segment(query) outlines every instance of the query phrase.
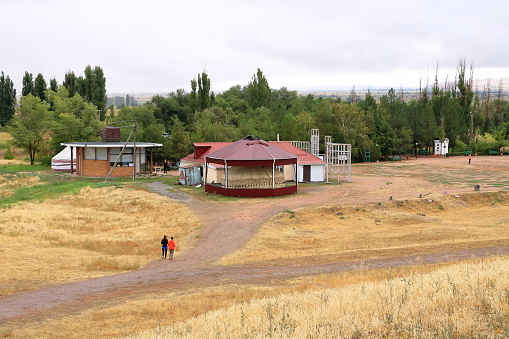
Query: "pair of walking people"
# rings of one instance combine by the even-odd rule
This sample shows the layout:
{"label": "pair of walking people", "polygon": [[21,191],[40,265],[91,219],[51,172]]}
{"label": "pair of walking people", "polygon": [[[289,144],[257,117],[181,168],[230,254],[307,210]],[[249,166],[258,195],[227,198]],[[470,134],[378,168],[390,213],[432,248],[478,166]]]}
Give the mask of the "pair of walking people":
{"label": "pair of walking people", "polygon": [[166,235],[164,235],[162,241],[161,239],[162,251],[162,259],[166,259],[168,254],[168,249],[169,251],[169,260],[172,260],[173,258],[174,251],[176,247],[176,244],[172,237],[168,240]]}

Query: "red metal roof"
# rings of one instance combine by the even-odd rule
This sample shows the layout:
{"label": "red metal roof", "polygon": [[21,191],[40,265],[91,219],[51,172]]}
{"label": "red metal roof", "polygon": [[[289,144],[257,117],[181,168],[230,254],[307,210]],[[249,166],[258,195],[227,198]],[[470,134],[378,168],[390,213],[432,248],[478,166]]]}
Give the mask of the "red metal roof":
{"label": "red metal roof", "polygon": [[204,157],[208,154],[220,149],[228,145],[232,144],[232,142],[198,142],[193,144],[195,152],[181,159],[182,161],[191,162],[201,163],[205,163]]}
{"label": "red metal roof", "polygon": [[263,160],[286,159],[295,159],[297,156],[289,152],[271,144],[263,140],[259,140],[241,139],[214,152],[208,154],[206,157],[212,159],[235,160],[239,160],[243,161],[248,160]]}
{"label": "red metal roof", "polygon": [[269,142],[269,143],[289,152],[295,155],[299,158],[299,164],[325,164],[323,160],[299,148],[294,146],[288,141],[281,141],[277,142]]}
{"label": "red metal roof", "polygon": [[[182,159],[182,161],[189,162],[200,163],[205,164],[205,156],[215,152],[233,144],[233,142],[199,142],[193,144],[195,148],[195,152],[189,155]],[[288,141],[274,142],[272,141],[267,143],[278,148],[282,150],[290,153],[294,156],[297,156],[299,160],[299,164],[324,164],[324,162],[319,158],[294,146]],[[251,142],[254,140],[250,140]]]}

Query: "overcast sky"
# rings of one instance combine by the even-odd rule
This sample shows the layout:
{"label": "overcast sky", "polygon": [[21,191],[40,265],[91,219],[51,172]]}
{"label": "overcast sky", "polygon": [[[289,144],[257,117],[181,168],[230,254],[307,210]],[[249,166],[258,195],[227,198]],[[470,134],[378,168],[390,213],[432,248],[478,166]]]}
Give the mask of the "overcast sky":
{"label": "overcast sky", "polygon": [[47,82],[54,77],[60,84],[67,70],[82,76],[86,65],[100,66],[105,73],[108,94],[121,93],[168,93],[182,88],[190,92],[190,81],[204,70],[210,76],[212,91],[220,92],[236,85],[245,86],[260,67],[272,88],[286,87],[290,90],[332,89],[378,87],[417,88],[421,79],[433,83],[437,66],[439,81],[453,80],[459,60],[466,59],[467,65],[474,64],[474,79],[490,78],[497,86],[501,78],[509,78],[509,0],[418,0],[313,1],[291,0],[205,0],[183,1],[159,0],[0,0],[0,70],[10,77],[20,94],[23,72],[42,73]]}

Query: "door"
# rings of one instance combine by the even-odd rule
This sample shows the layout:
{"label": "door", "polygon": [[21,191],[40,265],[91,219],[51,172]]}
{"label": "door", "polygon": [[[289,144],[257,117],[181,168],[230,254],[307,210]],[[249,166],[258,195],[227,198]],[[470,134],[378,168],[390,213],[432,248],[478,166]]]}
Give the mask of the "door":
{"label": "door", "polygon": [[303,182],[310,182],[311,180],[311,165],[303,165]]}

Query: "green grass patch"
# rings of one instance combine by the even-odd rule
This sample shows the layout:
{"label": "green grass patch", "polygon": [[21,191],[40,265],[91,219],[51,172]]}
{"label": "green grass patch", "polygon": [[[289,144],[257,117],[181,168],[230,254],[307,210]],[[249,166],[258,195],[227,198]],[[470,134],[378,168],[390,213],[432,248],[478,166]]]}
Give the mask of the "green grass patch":
{"label": "green grass patch", "polygon": [[[53,174],[37,173],[30,174],[40,176],[42,184],[29,187],[22,187],[15,189],[13,194],[10,196],[2,198],[0,202],[0,208],[5,208],[18,203],[25,202],[43,201],[47,199],[57,198],[65,194],[76,194],[82,189],[86,187],[99,188],[109,186],[123,186],[123,184],[118,182],[106,182],[95,180],[88,178],[78,178],[62,176],[58,177]],[[22,172],[26,175],[28,172]],[[22,173],[17,173],[17,175],[22,174]]]}
{"label": "green grass patch", "polygon": [[8,197],[3,198],[0,203],[0,207],[4,208],[22,202],[42,201],[49,198],[55,198],[63,194],[78,193],[81,189],[90,185],[89,183],[83,182],[49,182],[47,183],[30,187],[24,187],[16,189],[14,194]]}
{"label": "green grass patch", "polygon": [[52,167],[48,166],[40,165],[36,164],[32,165],[24,164],[21,164],[17,165],[0,165],[0,173],[5,173],[26,172],[31,172],[50,171]]}

